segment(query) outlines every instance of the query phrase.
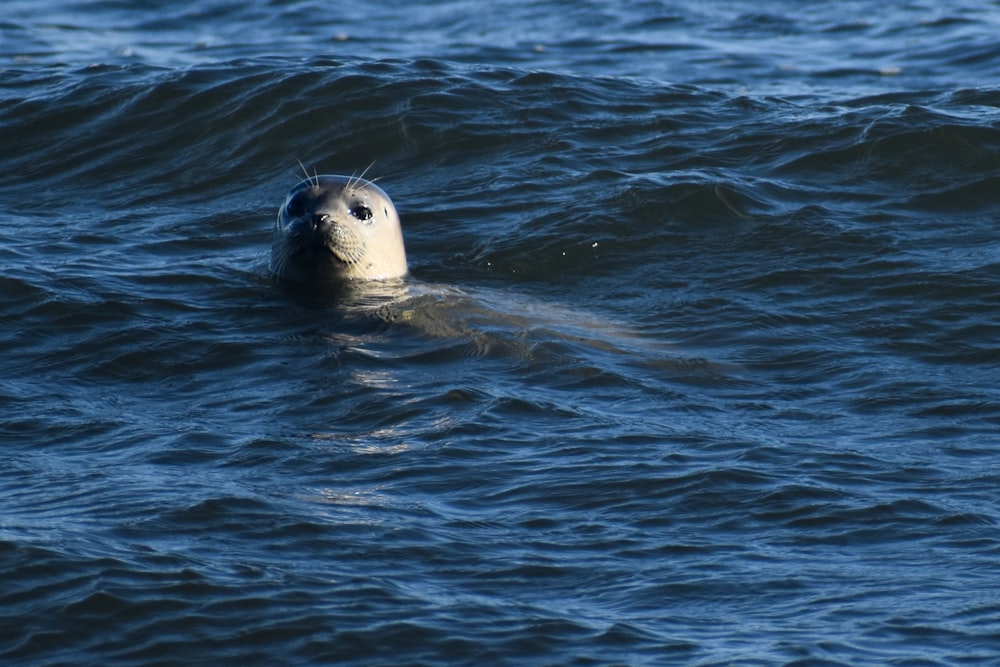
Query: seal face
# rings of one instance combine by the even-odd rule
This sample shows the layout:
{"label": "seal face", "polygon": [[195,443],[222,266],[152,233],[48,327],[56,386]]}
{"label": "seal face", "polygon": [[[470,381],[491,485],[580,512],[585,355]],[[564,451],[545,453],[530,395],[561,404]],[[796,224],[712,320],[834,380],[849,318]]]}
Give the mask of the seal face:
{"label": "seal face", "polygon": [[280,279],[301,284],[327,284],[348,281],[388,280],[403,277],[407,272],[405,252],[398,213],[388,195],[376,185],[361,178],[330,175],[319,175],[302,180],[290,190],[278,213],[272,245],[271,272]]}

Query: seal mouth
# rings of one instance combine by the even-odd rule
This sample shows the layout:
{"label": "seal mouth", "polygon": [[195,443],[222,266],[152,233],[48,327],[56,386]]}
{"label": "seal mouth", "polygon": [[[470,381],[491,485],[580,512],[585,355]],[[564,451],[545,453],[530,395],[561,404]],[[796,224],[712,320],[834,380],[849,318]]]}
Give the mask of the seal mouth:
{"label": "seal mouth", "polygon": [[322,220],[311,220],[301,216],[285,227],[288,231],[286,237],[292,247],[289,257],[300,261],[311,262],[332,262],[340,266],[352,265],[350,252],[342,247],[341,238],[344,234],[338,225],[327,220],[325,215]]}
{"label": "seal mouth", "polygon": [[325,264],[340,268],[349,266],[350,262],[343,252],[328,242],[325,238],[315,236],[307,239],[300,238],[293,248],[286,254],[287,259],[295,262],[303,266],[313,266],[317,268]]}
{"label": "seal mouth", "polygon": [[331,259],[336,263],[343,266],[349,266],[351,263],[348,258],[343,255],[339,250],[328,245],[323,246]]}

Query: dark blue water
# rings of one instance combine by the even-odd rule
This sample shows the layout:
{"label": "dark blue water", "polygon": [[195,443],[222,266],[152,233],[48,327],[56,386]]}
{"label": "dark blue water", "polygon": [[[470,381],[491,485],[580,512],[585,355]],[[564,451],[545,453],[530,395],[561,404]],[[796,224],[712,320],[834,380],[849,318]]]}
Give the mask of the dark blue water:
{"label": "dark blue water", "polygon": [[[6,1],[0,9],[0,658],[4,664],[702,665],[843,664],[943,665],[996,663],[1000,653],[1000,2],[428,2],[127,3]],[[369,175],[394,198],[403,221],[415,297],[391,318],[319,301],[276,284],[267,273],[271,227],[284,194],[302,175],[309,172]]]}

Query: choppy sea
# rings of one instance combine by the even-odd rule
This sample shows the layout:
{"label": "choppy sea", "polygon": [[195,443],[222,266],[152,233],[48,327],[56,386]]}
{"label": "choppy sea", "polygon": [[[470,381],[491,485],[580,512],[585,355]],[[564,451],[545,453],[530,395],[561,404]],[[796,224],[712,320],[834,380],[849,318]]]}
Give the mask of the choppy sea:
{"label": "choppy sea", "polygon": [[[1000,661],[1000,2],[911,0],[907,2],[444,0],[426,2],[5,0],[0,11],[0,661],[5,665],[981,665]],[[267,271],[272,226],[280,202],[305,171],[374,177],[401,211],[413,287],[430,286],[401,319],[361,315],[278,286]]]}

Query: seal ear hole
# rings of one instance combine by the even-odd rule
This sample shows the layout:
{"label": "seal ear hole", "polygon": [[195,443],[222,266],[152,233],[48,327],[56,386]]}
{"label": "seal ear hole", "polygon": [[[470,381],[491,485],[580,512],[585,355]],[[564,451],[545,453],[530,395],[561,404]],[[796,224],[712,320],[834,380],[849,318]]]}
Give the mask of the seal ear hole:
{"label": "seal ear hole", "polygon": [[373,213],[371,209],[364,205],[358,205],[351,209],[350,212],[354,217],[362,221],[368,221],[373,217]]}

